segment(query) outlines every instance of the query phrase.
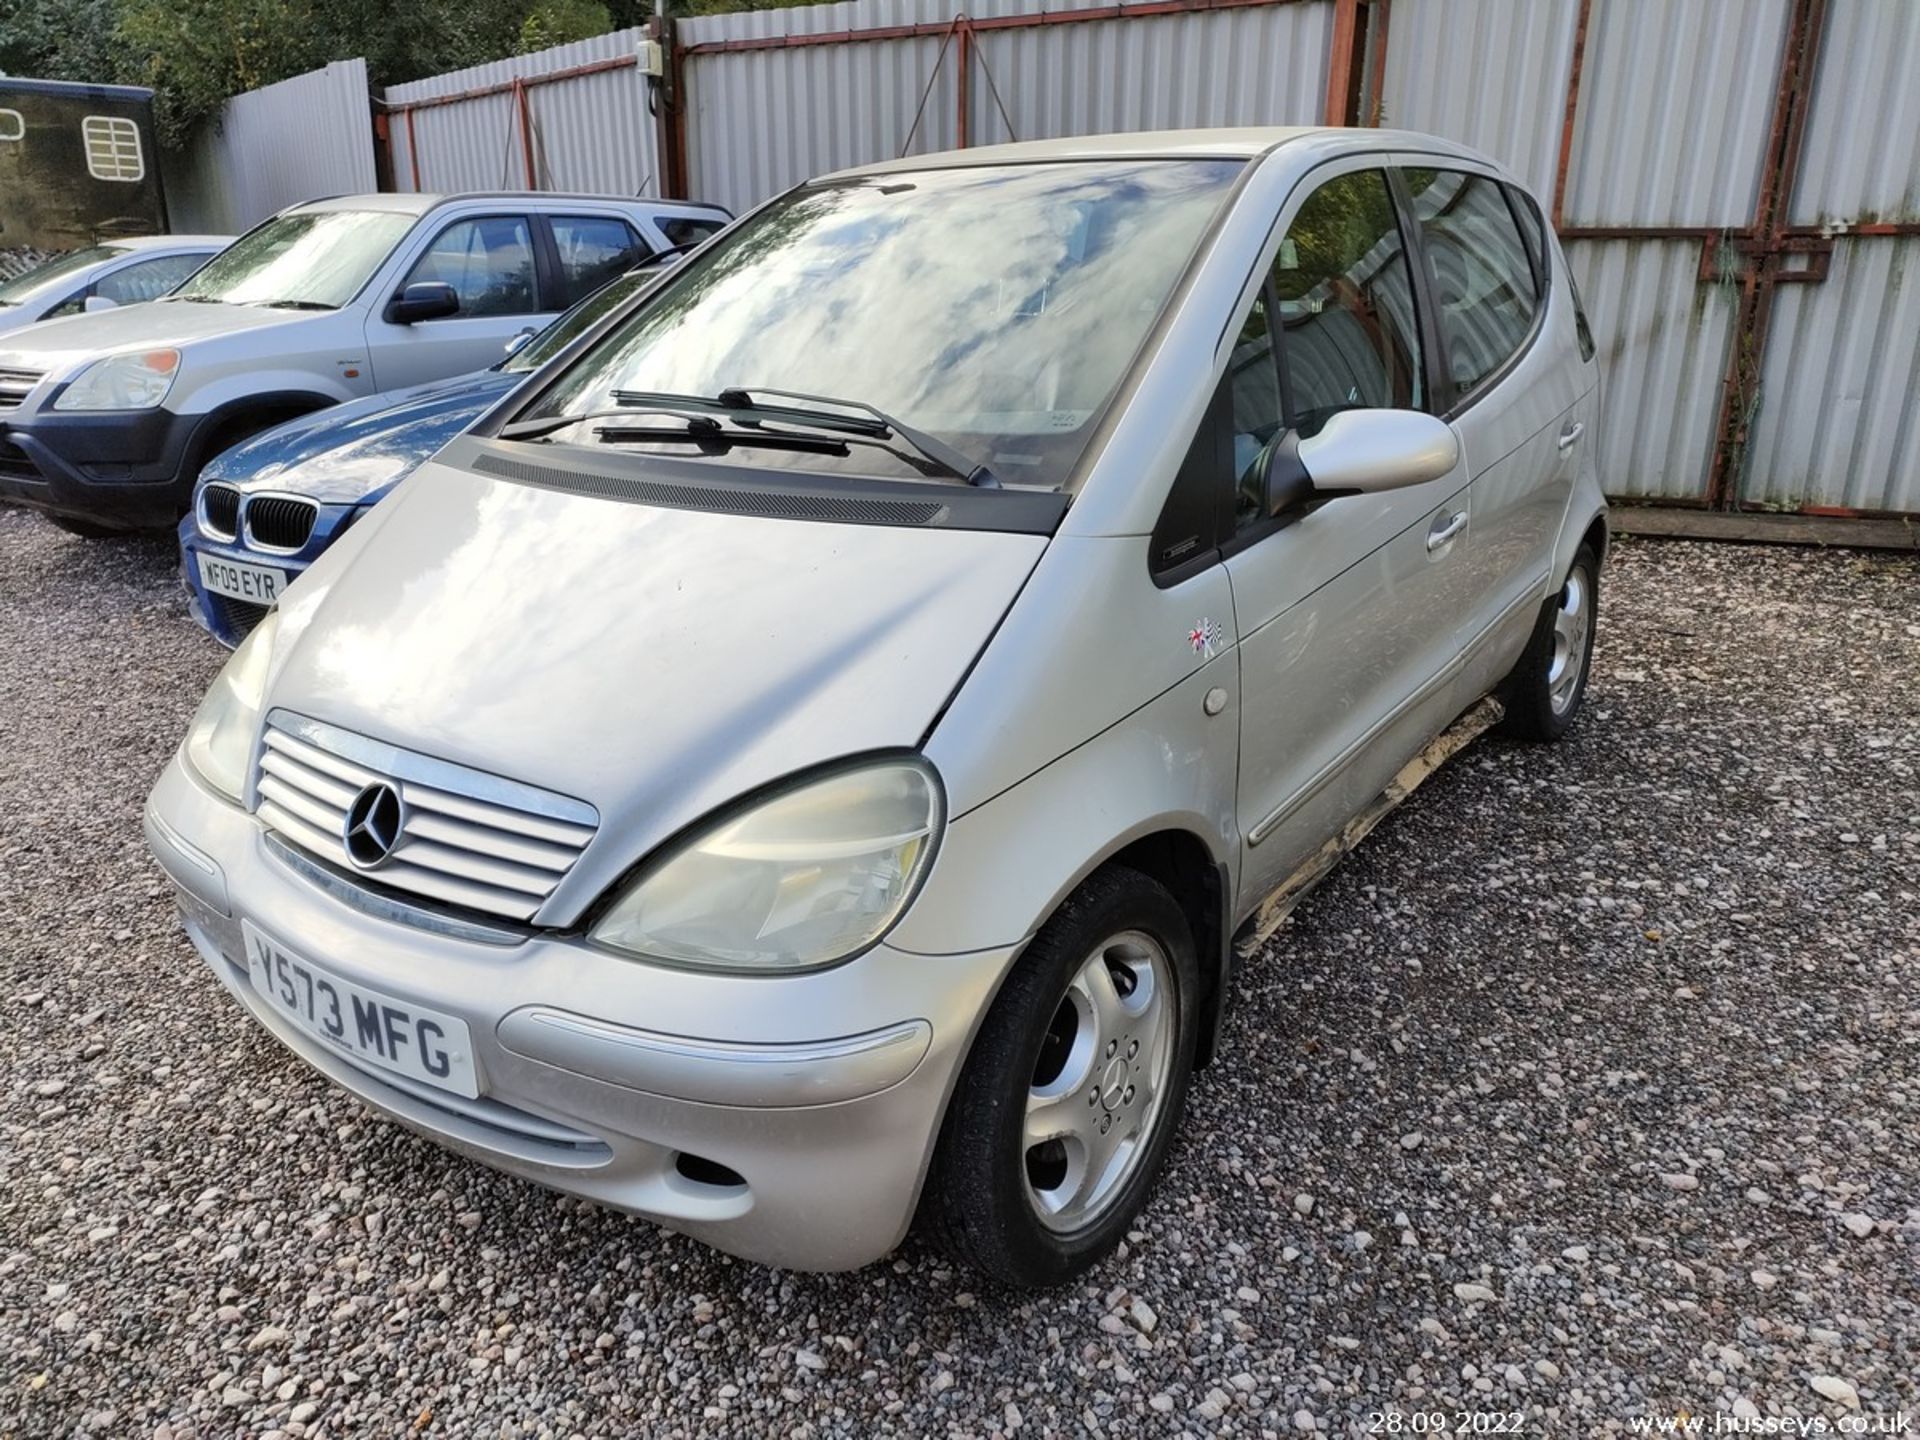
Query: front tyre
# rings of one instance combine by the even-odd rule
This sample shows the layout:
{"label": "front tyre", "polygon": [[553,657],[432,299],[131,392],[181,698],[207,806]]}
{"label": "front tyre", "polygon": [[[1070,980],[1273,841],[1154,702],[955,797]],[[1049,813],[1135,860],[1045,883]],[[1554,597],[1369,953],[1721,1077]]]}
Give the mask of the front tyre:
{"label": "front tyre", "polygon": [[921,1223],[934,1241],[956,1259],[1010,1285],[1041,1286],[1066,1281],[1109,1252],[1124,1234],[1152,1190],[1184,1106],[1198,1033],[1198,964],[1184,912],[1162,885],[1132,869],[1113,865],[1094,874],[1065,901],[1025,950],[985,1019],[951,1098],[921,1205]]}
{"label": "front tyre", "polygon": [[1506,708],[1503,732],[1519,738],[1538,741],[1557,740],[1568,730],[1583,704],[1590,671],[1599,604],[1600,561],[1591,546],[1582,544],[1576,552],[1561,590],[1544,604],[1526,650],[1498,692]]}

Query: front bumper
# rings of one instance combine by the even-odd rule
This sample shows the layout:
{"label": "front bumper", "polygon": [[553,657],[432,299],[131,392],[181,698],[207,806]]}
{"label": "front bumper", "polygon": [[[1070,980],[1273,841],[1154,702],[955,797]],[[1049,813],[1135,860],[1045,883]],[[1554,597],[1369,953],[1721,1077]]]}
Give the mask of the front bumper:
{"label": "front bumper", "polygon": [[176,414],[163,407],[146,411],[58,412],[45,407],[25,413],[10,412],[0,420],[0,501],[123,530],[157,530],[171,527],[190,501],[193,478],[192,460],[206,416]]}
{"label": "front bumper", "polygon": [[[1016,950],[932,957],[878,949],[830,971],[780,978],[706,975],[622,960],[565,936],[537,933],[507,944],[453,936],[375,915],[341,887],[323,888],[282,859],[253,817],[207,791],[175,756],[157,784],[145,815],[148,843],[175,883],[188,935],[228,991],[290,1050],[367,1103],[448,1147],[510,1173],[652,1219],[749,1260],[805,1271],[851,1269],[885,1256],[907,1231],[947,1099],[978,1022]],[[287,946],[351,980],[457,1016],[470,1026],[481,1094],[475,1101],[376,1071],[293,1025],[252,989],[239,928],[242,915]],[[732,1171],[743,1183],[709,1183],[713,1165]]]}

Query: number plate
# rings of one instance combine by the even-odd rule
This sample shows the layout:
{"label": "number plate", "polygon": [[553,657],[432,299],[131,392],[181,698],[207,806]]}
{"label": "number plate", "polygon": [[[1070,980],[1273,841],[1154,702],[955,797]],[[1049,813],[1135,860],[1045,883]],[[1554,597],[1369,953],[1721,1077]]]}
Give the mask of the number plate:
{"label": "number plate", "polygon": [[234,561],[200,552],[197,557],[200,579],[209,590],[226,596],[261,605],[270,605],[278,599],[288,584],[288,574],[283,570]]}
{"label": "number plate", "polygon": [[249,975],[255,989],[296,1026],[357,1061],[472,1098],[479,1095],[467,1024],[458,1018],[391,997],[345,979],[290,952],[243,919]]}

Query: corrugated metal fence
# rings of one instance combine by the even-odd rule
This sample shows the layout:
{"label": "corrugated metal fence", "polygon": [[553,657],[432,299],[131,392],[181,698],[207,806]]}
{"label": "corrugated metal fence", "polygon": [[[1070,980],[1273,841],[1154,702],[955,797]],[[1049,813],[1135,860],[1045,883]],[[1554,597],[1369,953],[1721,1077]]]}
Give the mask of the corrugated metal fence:
{"label": "corrugated metal fence", "polygon": [[957,16],[952,0],[854,0],[838,4],[734,14],[680,22],[677,29],[689,193],[741,210],[816,173],[897,156],[1007,140],[1202,125],[1315,123],[1323,111],[1335,5],[1329,0],[1255,4],[1070,5],[1038,12],[1028,0],[990,0]]}
{"label": "corrugated metal fence", "polygon": [[661,193],[649,89],[634,62],[644,31],[626,30],[386,89],[384,124],[396,189],[446,191],[527,188],[632,195]]}
{"label": "corrugated metal fence", "polygon": [[[1551,204],[1604,349],[1611,417],[1602,454],[1609,492],[1623,498],[1711,508],[1920,515],[1920,408],[1912,403],[1920,351],[1920,32],[1920,0],[1147,0],[1035,9],[1035,0],[988,0],[962,13],[951,0],[851,0],[838,4],[708,17],[659,26],[667,63],[656,81],[637,62],[645,32],[633,30],[390,89],[380,119],[391,181],[398,189],[534,188],[691,195],[743,210],[814,173],[908,152],[1091,132],[1247,123],[1385,124],[1460,138],[1511,165]],[[301,194],[327,187],[297,169],[277,178]]]}
{"label": "corrugated metal fence", "polygon": [[165,174],[171,228],[178,233],[237,233],[289,204],[321,195],[366,192],[378,188],[365,61],[353,58],[229,100],[217,125],[203,131],[187,152],[167,157]]}

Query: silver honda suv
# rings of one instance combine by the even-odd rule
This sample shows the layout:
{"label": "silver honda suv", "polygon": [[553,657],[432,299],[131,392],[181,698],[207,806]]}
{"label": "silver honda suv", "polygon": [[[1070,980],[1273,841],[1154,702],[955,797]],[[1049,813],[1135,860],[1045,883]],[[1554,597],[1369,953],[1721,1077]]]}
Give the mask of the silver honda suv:
{"label": "silver honda suv", "polygon": [[1594,462],[1598,371],[1567,265],[1534,197],[1482,156],[1421,134],[1306,128],[1109,136],[915,157],[817,179],[766,204],[569,348],[396,490],[289,589],[220,675],[149,801],[147,829],[199,953],[240,1004],[300,1059],[404,1124],[480,1161],[782,1267],[847,1269],[886,1255],[915,1220],[965,1262],[1017,1284],[1058,1283],[1111,1249],[1151,1192],[1199,1065],[1236,1063],[1217,1043],[1236,951],[1314,874],[1406,766],[1470,707],[1535,741],[1560,737],[1582,708],[1607,531]]}

